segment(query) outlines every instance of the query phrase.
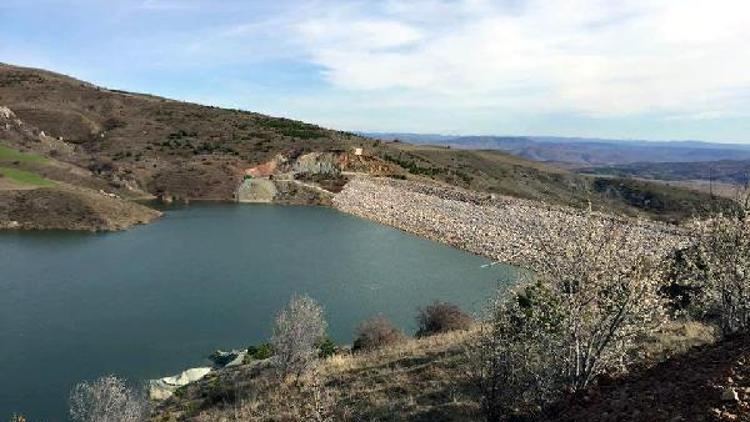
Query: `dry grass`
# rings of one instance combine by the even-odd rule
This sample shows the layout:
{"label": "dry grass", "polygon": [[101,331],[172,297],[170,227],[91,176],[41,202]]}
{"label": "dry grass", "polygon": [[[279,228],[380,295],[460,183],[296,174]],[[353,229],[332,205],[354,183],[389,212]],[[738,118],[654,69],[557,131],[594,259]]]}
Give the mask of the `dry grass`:
{"label": "dry grass", "polygon": [[[335,355],[318,363],[315,369],[298,383],[278,381],[268,363],[263,361],[215,374],[179,392],[177,396],[162,404],[152,421],[324,421],[328,420],[343,421],[473,421],[481,419],[477,392],[466,371],[465,344],[479,332],[476,327],[469,331],[458,331],[417,339],[410,339],[387,348],[365,353]],[[713,342],[713,328],[697,322],[674,322],[667,325],[655,336],[643,341],[643,352],[652,362],[683,353],[698,345]]]}
{"label": "dry grass", "polygon": [[[408,340],[389,348],[366,353],[336,355],[320,362],[315,370],[299,383],[280,383],[272,375],[270,370],[262,368],[262,364],[248,367],[210,379],[181,393],[181,397],[165,403],[155,420],[230,421],[363,420],[476,421],[478,407],[472,387],[465,373],[463,346],[474,331],[448,333],[417,340]],[[234,390],[238,393],[224,393],[226,400],[217,402],[210,397],[218,390]]]}
{"label": "dry grass", "polygon": [[682,354],[695,347],[713,343],[717,340],[718,334],[716,327],[697,321],[671,321],[663,326],[658,332],[648,338],[641,341],[639,351],[642,355],[645,362],[658,362],[666,360],[674,356]]}

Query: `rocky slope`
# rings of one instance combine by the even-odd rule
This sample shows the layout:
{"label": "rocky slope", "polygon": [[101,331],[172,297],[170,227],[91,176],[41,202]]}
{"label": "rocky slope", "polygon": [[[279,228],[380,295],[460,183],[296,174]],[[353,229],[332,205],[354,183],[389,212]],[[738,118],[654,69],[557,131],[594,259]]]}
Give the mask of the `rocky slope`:
{"label": "rocky slope", "polygon": [[[345,352],[322,361],[317,367],[312,378],[303,380],[301,387],[279,382],[267,361],[253,361],[247,364],[215,372],[195,384],[190,384],[159,405],[153,415],[152,421],[292,421],[315,420],[358,421],[483,421],[478,391],[471,378],[465,348],[476,332],[471,330],[454,332],[407,341],[368,353],[349,354]],[[580,397],[571,397],[547,409],[538,417],[517,420],[583,421],[748,421],[748,381],[747,361],[750,357],[747,338],[730,339],[713,345],[701,336],[693,337],[682,333],[667,343],[655,338],[651,349],[661,355],[672,355],[671,359],[613,380],[605,380]],[[665,328],[665,334],[678,334],[685,327],[678,324]],[[724,391],[737,392],[737,398],[723,399]]]}
{"label": "rocky slope", "polygon": [[[361,177],[348,183],[341,193],[334,198],[334,206],[343,211],[379,222],[495,260],[525,266],[533,266],[539,251],[543,250],[551,233],[558,233],[566,227],[576,227],[575,222],[584,217],[579,210],[510,197],[484,194],[433,183],[402,181],[381,178]],[[669,251],[685,240],[679,229],[665,224],[645,222],[627,218],[617,219],[630,228],[630,236],[637,237],[644,246],[644,250]],[[595,214],[603,221],[614,218],[604,214]]]}

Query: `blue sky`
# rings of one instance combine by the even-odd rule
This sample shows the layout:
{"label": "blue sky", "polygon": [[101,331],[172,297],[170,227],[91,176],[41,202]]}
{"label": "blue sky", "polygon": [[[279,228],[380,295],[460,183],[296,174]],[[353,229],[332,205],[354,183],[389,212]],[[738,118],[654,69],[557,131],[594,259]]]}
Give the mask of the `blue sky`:
{"label": "blue sky", "polygon": [[378,1],[282,0],[3,0],[0,4],[0,62],[47,68],[109,87],[295,118],[345,130],[470,134],[515,134],[608,137],[640,139],[699,139],[730,142],[750,142],[750,35],[750,3],[745,0],[498,0],[382,0]]}

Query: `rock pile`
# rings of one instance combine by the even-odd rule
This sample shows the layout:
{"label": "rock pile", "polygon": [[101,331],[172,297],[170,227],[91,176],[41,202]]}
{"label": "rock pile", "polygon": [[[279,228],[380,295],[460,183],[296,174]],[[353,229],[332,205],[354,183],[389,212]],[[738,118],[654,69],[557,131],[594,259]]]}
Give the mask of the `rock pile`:
{"label": "rock pile", "polygon": [[[573,227],[585,217],[585,211],[563,207],[546,205],[538,202],[479,193],[436,184],[368,177],[358,177],[350,182],[334,199],[334,206],[340,210],[434,240],[449,244],[460,249],[490,258],[495,261],[530,267],[540,258],[540,252],[546,243],[558,239],[560,228]],[[603,223],[615,221],[629,226],[630,231],[646,249],[655,252],[667,251],[685,241],[679,230],[675,227],[655,223],[639,221],[594,213]]]}

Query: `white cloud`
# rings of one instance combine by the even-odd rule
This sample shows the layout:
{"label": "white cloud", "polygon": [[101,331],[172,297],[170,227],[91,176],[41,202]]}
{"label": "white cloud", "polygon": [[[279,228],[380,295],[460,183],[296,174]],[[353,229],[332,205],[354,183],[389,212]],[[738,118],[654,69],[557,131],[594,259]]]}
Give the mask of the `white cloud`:
{"label": "white cloud", "polygon": [[291,24],[300,47],[310,60],[323,68],[326,81],[341,90],[369,92],[374,99],[395,93],[426,105],[439,101],[476,107],[533,112],[574,112],[594,116],[622,116],[646,113],[677,115],[714,116],[750,113],[750,101],[746,94],[750,84],[750,52],[747,31],[750,26],[750,3],[745,0],[692,0],[670,1],[637,0],[614,2],[607,0],[540,0],[491,2],[479,0],[433,1],[390,0],[373,9],[372,3],[358,7],[327,2],[318,14]]}

